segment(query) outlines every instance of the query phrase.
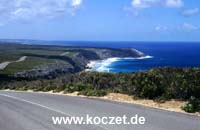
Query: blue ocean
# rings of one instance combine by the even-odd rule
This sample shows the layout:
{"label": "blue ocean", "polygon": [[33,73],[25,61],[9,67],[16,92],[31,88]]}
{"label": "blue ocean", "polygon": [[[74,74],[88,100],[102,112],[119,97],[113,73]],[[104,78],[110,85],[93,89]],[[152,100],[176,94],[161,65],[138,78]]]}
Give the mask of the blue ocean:
{"label": "blue ocean", "polygon": [[94,66],[92,70],[94,71],[107,72],[135,72],[147,70],[158,67],[178,67],[185,68],[196,67],[200,67],[200,42],[79,42],[53,41],[49,42],[48,40],[47,44],[57,45],[78,46],[94,47],[121,48],[133,48],[138,50],[146,54],[147,56],[148,57],[136,58],[137,59],[131,58],[113,58],[101,61],[100,61]]}
{"label": "blue ocean", "polygon": [[[107,42],[103,43],[103,42],[99,43],[97,42],[95,43],[82,43],[81,45],[93,47],[99,47],[120,48],[134,48],[145,53],[148,57],[136,58],[113,58],[105,60],[99,62],[94,66],[92,70],[94,71],[107,72],[136,72],[158,67],[179,67],[183,68],[196,67],[200,67],[200,43],[195,43],[177,42],[179,43],[171,42],[170,43],[164,42],[138,42],[140,43],[132,42]],[[76,44],[79,45],[81,44]]]}

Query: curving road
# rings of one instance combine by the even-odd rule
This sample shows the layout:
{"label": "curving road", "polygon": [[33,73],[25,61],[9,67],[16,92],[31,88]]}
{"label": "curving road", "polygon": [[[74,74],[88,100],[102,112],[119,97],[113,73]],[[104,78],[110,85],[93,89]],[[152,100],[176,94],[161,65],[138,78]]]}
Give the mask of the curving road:
{"label": "curving road", "polygon": [[[165,111],[137,105],[107,101],[103,100],[74,97],[59,95],[38,93],[16,92],[0,91],[0,130],[200,130],[200,119],[199,117],[187,115],[179,113]],[[137,114],[146,118],[146,123],[143,125],[54,125],[52,121],[52,116],[85,116],[87,113],[91,116],[123,116],[121,115],[133,116]]]}
{"label": "curving road", "polygon": [[16,63],[21,62],[26,60],[27,56],[24,56],[15,61],[8,61],[1,63],[0,64],[0,70],[4,70],[8,65],[12,63]]}

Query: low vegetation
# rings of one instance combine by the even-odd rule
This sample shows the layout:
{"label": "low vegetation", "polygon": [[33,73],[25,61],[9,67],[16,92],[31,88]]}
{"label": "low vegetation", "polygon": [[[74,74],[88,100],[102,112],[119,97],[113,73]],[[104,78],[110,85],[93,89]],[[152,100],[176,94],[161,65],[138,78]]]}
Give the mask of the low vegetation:
{"label": "low vegetation", "polygon": [[196,111],[200,112],[200,99],[198,98],[196,98],[192,96],[186,103],[182,108],[184,111],[191,113],[198,112]]}
{"label": "low vegetation", "polygon": [[26,70],[32,69],[33,67],[46,64],[55,62],[55,60],[51,59],[40,58],[36,57],[27,57],[27,59],[25,61],[14,63],[9,64],[4,70],[0,70],[0,73],[3,74],[12,74]]}
{"label": "low vegetation", "polygon": [[136,97],[140,98],[151,99],[160,102],[164,102],[167,100],[174,99],[178,100],[189,101],[181,108],[188,112],[193,112],[200,111],[199,107],[200,91],[200,68],[190,68],[186,69],[174,68],[165,68],[161,68],[153,69],[148,71],[135,73],[109,73],[87,72],[81,72],[76,74],[72,74],[67,76],[63,76],[58,78],[49,80],[45,79],[36,80],[32,81],[14,81],[7,84],[1,85],[5,89],[29,90],[40,91],[48,91],[52,90],[57,92],[61,91],[65,91],[66,93],[70,93],[78,91],[80,94],[88,96],[103,96],[110,92],[126,94]]}

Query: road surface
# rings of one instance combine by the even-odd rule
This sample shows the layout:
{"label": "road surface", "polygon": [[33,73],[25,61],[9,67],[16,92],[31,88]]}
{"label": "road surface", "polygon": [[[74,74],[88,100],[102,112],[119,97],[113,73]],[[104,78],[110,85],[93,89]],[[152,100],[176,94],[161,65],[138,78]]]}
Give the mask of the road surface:
{"label": "road surface", "polygon": [[[0,91],[0,130],[200,130],[200,119],[199,117],[187,115],[179,113],[165,111],[133,104],[120,103],[102,100],[67,96],[61,95],[48,94],[40,93],[16,92]],[[144,125],[54,125],[52,120],[52,116],[84,116],[88,114],[91,116],[123,116],[121,115],[133,116],[136,114],[145,117],[146,121]]]}

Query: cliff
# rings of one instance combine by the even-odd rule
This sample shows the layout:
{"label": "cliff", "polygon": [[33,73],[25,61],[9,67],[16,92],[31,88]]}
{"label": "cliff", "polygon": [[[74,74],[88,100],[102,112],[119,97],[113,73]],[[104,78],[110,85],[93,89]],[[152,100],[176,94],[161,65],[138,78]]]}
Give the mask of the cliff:
{"label": "cliff", "polygon": [[145,56],[145,54],[134,49],[129,48],[123,49],[100,48],[75,47],[59,46],[48,46],[30,45],[10,44],[11,47],[7,47],[9,46],[5,44],[1,44],[3,45],[0,45],[1,54],[0,59],[2,59],[1,63],[9,61],[10,59],[15,60],[15,58],[17,58],[21,56],[25,56],[28,58],[24,61],[19,63],[13,63],[9,65],[3,70],[0,71],[0,74],[8,75],[9,77],[16,78],[28,79],[47,78],[54,78],[62,74],[73,73],[79,72],[85,69],[86,66],[89,61],[94,60],[101,60],[113,57],[138,57]]}

